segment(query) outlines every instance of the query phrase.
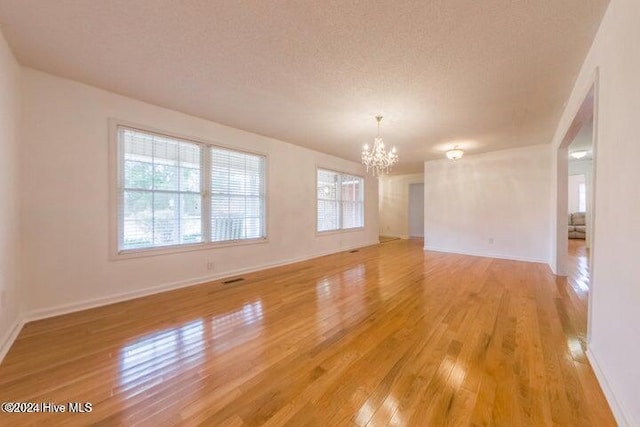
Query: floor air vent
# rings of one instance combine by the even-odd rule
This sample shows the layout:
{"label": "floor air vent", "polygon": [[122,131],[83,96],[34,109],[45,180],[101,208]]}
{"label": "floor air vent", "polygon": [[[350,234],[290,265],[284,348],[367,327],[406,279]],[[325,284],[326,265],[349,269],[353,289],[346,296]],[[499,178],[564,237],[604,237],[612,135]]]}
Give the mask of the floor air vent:
{"label": "floor air vent", "polygon": [[224,284],[230,284],[242,281],[244,281],[244,278],[234,278],[236,279],[232,279],[221,282]]}
{"label": "floor air vent", "polygon": [[359,252],[359,250],[351,250],[350,253],[354,253]]}

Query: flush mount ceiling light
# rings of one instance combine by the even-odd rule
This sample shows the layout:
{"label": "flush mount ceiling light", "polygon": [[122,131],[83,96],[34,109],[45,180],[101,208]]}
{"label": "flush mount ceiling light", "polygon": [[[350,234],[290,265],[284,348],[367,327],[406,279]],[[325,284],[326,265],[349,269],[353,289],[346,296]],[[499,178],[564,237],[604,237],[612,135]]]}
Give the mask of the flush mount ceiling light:
{"label": "flush mount ceiling light", "polygon": [[575,159],[580,159],[584,158],[587,154],[587,151],[575,151],[569,154]]}
{"label": "flush mount ceiling light", "polygon": [[378,132],[377,136],[374,140],[374,144],[371,151],[367,143],[364,145],[361,156],[362,160],[362,164],[366,166],[367,172],[371,171],[373,176],[379,176],[388,173],[391,167],[398,162],[398,158],[395,147],[388,153],[386,152],[380,131],[380,124],[384,116],[375,116],[378,124]]}
{"label": "flush mount ceiling light", "polygon": [[446,153],[446,157],[450,160],[456,160],[461,159],[464,153],[462,149],[457,148],[457,146],[452,149],[447,151]]}

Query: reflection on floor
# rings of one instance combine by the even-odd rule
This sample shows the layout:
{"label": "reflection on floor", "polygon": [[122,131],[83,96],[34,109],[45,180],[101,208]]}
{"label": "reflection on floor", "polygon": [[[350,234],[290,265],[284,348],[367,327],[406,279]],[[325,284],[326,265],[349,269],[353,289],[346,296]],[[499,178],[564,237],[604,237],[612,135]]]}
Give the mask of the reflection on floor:
{"label": "reflection on floor", "polygon": [[568,254],[568,273],[567,277],[558,277],[557,280],[566,288],[573,291],[567,294],[568,300],[576,309],[576,313],[580,315],[572,316],[571,321],[575,328],[576,341],[568,344],[570,348],[575,348],[580,347],[582,351],[586,352],[587,344],[587,317],[590,277],[590,267],[589,250],[584,239],[569,239]]}
{"label": "reflection on floor", "polygon": [[586,298],[589,290],[590,270],[590,251],[586,246],[585,240],[579,239],[569,239],[569,282],[576,293]]}

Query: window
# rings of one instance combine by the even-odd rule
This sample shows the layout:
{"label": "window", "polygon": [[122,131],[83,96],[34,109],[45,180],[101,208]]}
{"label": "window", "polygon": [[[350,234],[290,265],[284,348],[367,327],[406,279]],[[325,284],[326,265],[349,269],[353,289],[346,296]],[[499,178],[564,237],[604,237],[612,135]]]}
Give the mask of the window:
{"label": "window", "polygon": [[586,184],[584,183],[580,183],[578,189],[579,209],[580,212],[586,212]]}
{"label": "window", "polygon": [[364,178],[345,174],[329,170],[317,169],[317,232],[345,229],[360,228],[364,226]]}
{"label": "window", "polygon": [[202,195],[200,182],[201,176],[201,150],[198,144],[124,128],[119,128],[119,139],[123,148],[121,210],[121,234],[120,249],[132,249],[202,242]]}
{"label": "window", "polygon": [[215,147],[211,151],[211,240],[217,242],[222,241],[261,238],[265,236],[264,230],[265,208],[264,177],[264,157]]}
{"label": "window", "polygon": [[119,196],[118,216],[119,222],[118,247],[120,251],[264,238],[265,234],[265,156],[230,150],[122,126],[117,127],[118,144]]}

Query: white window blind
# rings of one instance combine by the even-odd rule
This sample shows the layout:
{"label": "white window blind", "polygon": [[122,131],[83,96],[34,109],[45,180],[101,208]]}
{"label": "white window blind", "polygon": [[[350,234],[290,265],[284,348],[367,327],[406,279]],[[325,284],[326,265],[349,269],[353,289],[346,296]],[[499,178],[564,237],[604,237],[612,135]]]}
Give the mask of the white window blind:
{"label": "white window blind", "polygon": [[[118,125],[117,132],[118,144],[119,196],[118,215],[119,223],[118,250],[123,251],[202,243],[265,238],[265,157],[216,147]],[[207,184],[202,185],[210,176],[209,191],[205,191]]]}
{"label": "white window blind", "polygon": [[265,158],[262,156],[214,147],[210,150],[211,166],[211,240],[215,242],[248,239],[265,238],[265,232]]}
{"label": "white window blind", "polygon": [[120,127],[118,133],[122,154],[121,165],[120,250],[168,246],[202,241],[202,195],[200,190],[201,168],[201,147],[194,143]]}
{"label": "white window blind", "polygon": [[342,228],[344,229],[364,227],[364,210],[363,187],[363,178],[349,175],[341,175],[342,214]]}
{"label": "white window blind", "polygon": [[340,228],[339,214],[340,208],[338,185],[339,185],[339,173],[326,170],[318,169],[317,174],[317,231],[323,231],[336,230]]}
{"label": "white window blind", "polygon": [[317,232],[344,229],[364,227],[364,178],[318,168],[317,173]]}

